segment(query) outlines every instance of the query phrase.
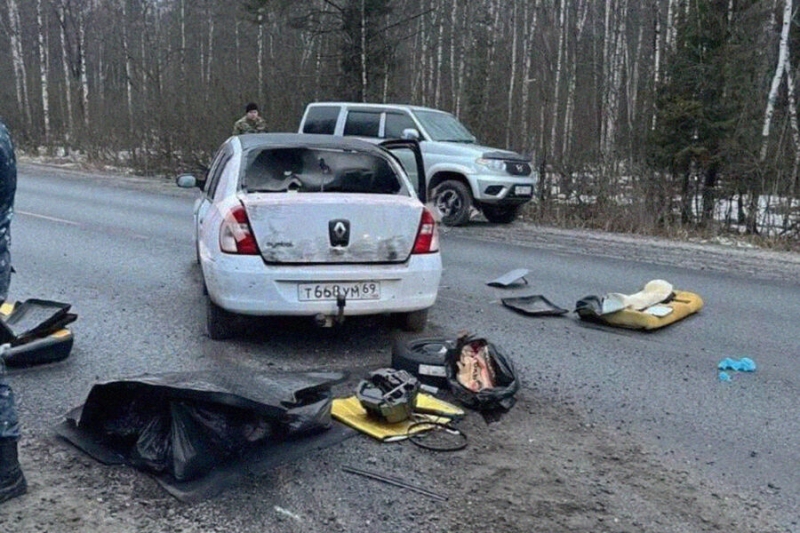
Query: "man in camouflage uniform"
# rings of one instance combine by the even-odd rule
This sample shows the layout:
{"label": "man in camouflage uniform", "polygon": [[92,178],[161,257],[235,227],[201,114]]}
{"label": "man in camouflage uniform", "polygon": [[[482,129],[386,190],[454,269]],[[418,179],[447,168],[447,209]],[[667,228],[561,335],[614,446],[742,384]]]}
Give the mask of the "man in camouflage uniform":
{"label": "man in camouflage uniform", "polygon": [[[18,460],[17,445],[20,435],[20,428],[15,409],[13,392],[4,377],[3,352],[9,347],[3,344],[0,348],[0,503],[25,493],[27,486]],[[11,269],[9,246],[10,242],[10,224],[13,212],[17,173],[14,149],[6,126],[0,120],[0,301],[5,301],[10,283]]]}
{"label": "man in camouflage uniform", "polygon": [[263,133],[267,131],[267,127],[266,122],[259,114],[258,106],[254,103],[248,103],[246,106],[246,114],[234,123],[233,131],[233,135],[237,135],[251,133]]}

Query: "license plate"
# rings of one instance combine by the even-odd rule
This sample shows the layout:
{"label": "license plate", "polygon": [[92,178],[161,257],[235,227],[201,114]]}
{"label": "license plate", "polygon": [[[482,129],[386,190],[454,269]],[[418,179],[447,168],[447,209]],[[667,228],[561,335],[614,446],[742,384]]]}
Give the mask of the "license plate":
{"label": "license plate", "polygon": [[347,300],[376,300],[380,298],[380,282],[374,281],[366,281],[368,282],[316,283],[306,283],[298,285],[298,297],[299,301],[335,301],[339,296],[343,296]]}
{"label": "license plate", "polygon": [[522,196],[528,196],[532,195],[532,186],[516,186],[515,189],[515,195]]}

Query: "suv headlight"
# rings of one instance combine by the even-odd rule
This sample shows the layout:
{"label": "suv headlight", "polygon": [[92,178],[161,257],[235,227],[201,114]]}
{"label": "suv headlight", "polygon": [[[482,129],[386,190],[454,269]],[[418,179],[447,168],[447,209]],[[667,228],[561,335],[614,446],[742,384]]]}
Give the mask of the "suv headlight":
{"label": "suv headlight", "polygon": [[497,159],[477,158],[476,163],[481,166],[485,167],[491,170],[501,172],[505,170],[505,162]]}

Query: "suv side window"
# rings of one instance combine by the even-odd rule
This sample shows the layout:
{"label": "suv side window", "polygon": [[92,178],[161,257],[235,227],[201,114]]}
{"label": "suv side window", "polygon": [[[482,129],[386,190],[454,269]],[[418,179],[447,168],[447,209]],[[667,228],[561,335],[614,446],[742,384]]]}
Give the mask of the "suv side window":
{"label": "suv side window", "polygon": [[345,125],[343,135],[348,136],[379,137],[381,114],[380,110],[376,112],[371,111],[350,111],[347,116]]}
{"label": "suv side window", "polygon": [[232,154],[226,144],[218,153],[213,162],[208,174],[205,186],[205,191],[206,195],[209,199],[213,199],[221,176],[226,165],[232,157]]}
{"label": "suv side window", "polygon": [[384,137],[388,139],[398,139],[402,138],[403,130],[410,128],[419,129],[411,118],[404,113],[394,112],[386,112]]}
{"label": "suv side window", "polygon": [[303,133],[314,134],[322,134],[333,135],[340,109],[338,106],[314,106],[309,108],[303,127]]}

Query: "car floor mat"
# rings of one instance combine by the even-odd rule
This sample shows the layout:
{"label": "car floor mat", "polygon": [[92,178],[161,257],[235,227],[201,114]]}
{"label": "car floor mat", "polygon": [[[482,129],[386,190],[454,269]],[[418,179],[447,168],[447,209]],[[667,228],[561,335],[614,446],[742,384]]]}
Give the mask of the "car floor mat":
{"label": "car floor mat", "polygon": [[554,304],[542,295],[529,295],[527,296],[510,297],[501,299],[502,304],[507,307],[523,314],[530,316],[560,316],[568,313],[568,310],[560,307]]}
{"label": "car floor mat", "polygon": [[0,342],[9,342],[13,345],[23,343],[33,338],[46,335],[75,320],[78,316],[69,314],[70,304],[53,301],[36,299],[29,299],[16,304],[10,314],[1,321]]}
{"label": "car floor mat", "polygon": [[530,272],[528,269],[520,268],[511,271],[491,281],[487,282],[487,285],[495,287],[505,288],[514,285],[524,284],[526,285],[529,283],[525,277]]}

